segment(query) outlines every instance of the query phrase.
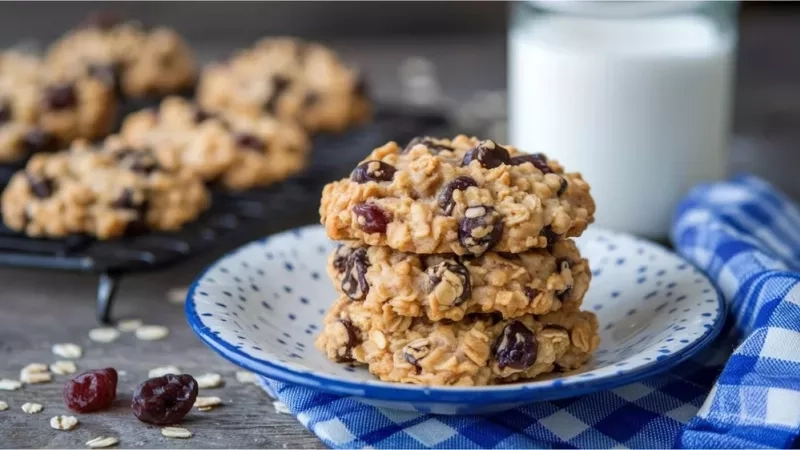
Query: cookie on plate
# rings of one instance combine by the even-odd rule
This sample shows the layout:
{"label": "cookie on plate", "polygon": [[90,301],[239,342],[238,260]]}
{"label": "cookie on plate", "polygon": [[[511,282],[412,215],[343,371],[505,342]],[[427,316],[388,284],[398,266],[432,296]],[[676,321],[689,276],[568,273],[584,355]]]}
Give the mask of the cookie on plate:
{"label": "cookie on plate", "polygon": [[112,91],[100,81],[88,76],[74,76],[61,72],[49,70],[35,57],[12,52],[0,53],[0,141],[5,143],[0,150],[0,162],[12,162],[39,151],[52,151],[66,146],[73,140],[78,138],[93,139],[104,136],[110,131],[115,119],[116,109],[116,100]]}
{"label": "cookie on plate", "polygon": [[68,33],[52,45],[48,52],[47,62],[51,68],[61,72],[91,76],[114,88],[126,97],[137,98],[157,96],[183,92],[193,86],[196,76],[196,63],[188,46],[176,32],[168,28],[159,27],[147,29],[133,22],[121,22],[108,14],[96,14],[89,17],[84,26]]}
{"label": "cookie on plate", "polygon": [[577,311],[588,288],[591,277],[587,261],[581,257],[575,244],[570,240],[561,240],[548,249],[536,249],[518,254],[487,252],[477,257],[461,257],[451,254],[421,255],[399,252],[386,247],[356,247],[343,244],[329,256],[327,270],[337,290],[354,301],[363,301],[366,308],[380,310],[386,305],[398,316],[417,317],[423,316],[432,321],[448,320],[459,321],[467,315],[477,313],[499,313],[506,319],[532,314],[538,315],[560,310]]}
{"label": "cookie on plate", "polygon": [[346,297],[341,297],[326,315],[324,329],[315,344],[333,361],[367,364],[371,372],[382,380],[427,385],[452,385],[465,386],[498,384],[529,379],[549,372],[577,369],[589,359],[599,344],[598,323],[592,312],[556,312],[538,316],[529,315],[505,321],[496,315],[472,315],[459,322],[442,321],[432,322],[424,318],[413,319],[394,314],[387,304],[381,314],[372,312],[361,302],[355,302]]}
{"label": "cookie on plate", "polygon": [[210,195],[202,180],[186,174],[163,171],[152,156],[140,151],[118,152],[113,153],[103,148],[94,148],[82,141],[76,141],[69,150],[51,154],[37,154],[30,159],[25,168],[15,174],[3,192],[1,200],[3,220],[8,227],[34,237],[60,238],[73,234],[89,234],[101,239],[109,239],[146,230],[170,231],[179,229],[186,223],[196,219],[210,204]]}
{"label": "cookie on plate", "polygon": [[170,97],[162,101],[158,110],[143,110],[128,116],[123,123],[119,138],[135,147],[150,149],[162,167],[175,171],[187,172],[210,182],[217,182],[230,190],[241,190],[266,185],[283,180],[301,171],[306,165],[310,148],[310,142],[303,129],[294,123],[282,121],[266,116],[255,117],[233,114],[211,114],[185,99],[178,97]]}
{"label": "cookie on plate", "polygon": [[450,253],[461,255],[480,255],[488,251],[519,253],[530,249],[547,247],[564,238],[579,236],[593,220],[595,205],[588,186],[579,173],[566,173],[560,164],[540,154],[525,154],[512,147],[461,135],[452,139],[416,138],[404,148],[393,141],[376,149],[354,170],[349,178],[331,183],[324,188],[320,208],[321,222],[330,238],[336,240],[354,240],[370,246],[387,246],[400,251],[419,254]]}
{"label": "cookie on plate", "polygon": [[339,132],[368,120],[371,116],[371,105],[367,97],[364,79],[359,73],[347,67],[334,52],[320,44],[287,38],[271,38],[259,41],[251,48],[238,52],[230,60],[213,64],[203,71],[197,93],[198,101],[203,107],[213,111],[230,111],[252,116],[267,114],[286,120],[298,121],[311,132]]}

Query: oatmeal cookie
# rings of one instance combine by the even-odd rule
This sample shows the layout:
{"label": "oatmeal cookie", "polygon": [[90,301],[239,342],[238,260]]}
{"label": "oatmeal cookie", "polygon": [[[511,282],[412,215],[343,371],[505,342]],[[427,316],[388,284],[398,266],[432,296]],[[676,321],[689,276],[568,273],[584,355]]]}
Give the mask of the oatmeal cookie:
{"label": "oatmeal cookie", "polygon": [[459,322],[432,322],[424,318],[413,319],[396,315],[387,304],[381,314],[366,309],[364,304],[342,296],[328,312],[323,330],[315,345],[334,361],[367,364],[370,371],[382,380],[427,385],[453,385],[464,386],[497,384],[528,379],[550,372],[576,369],[588,360],[599,344],[598,324],[595,315],[589,312],[555,312],[539,316],[528,315],[505,321],[496,315],[472,315]]}
{"label": "oatmeal cookie", "polygon": [[161,166],[174,171],[188,172],[208,181],[217,181],[228,189],[241,190],[270,184],[284,179],[301,171],[306,165],[310,148],[310,142],[304,131],[296,123],[282,122],[267,116],[253,117],[230,114],[214,116],[181,97],[169,97],[163,101],[157,111],[145,110],[129,115],[123,123],[120,137],[135,148],[151,149]]}
{"label": "oatmeal cookie", "polygon": [[311,132],[340,132],[351,126],[365,122],[371,117],[371,105],[367,98],[364,80],[359,73],[345,66],[334,52],[320,44],[287,38],[272,38],[259,41],[251,48],[238,52],[228,61],[214,64],[203,70],[198,89],[198,101],[203,107],[213,111],[232,111],[251,116],[270,115],[286,120],[299,121]]}
{"label": "oatmeal cookie", "polygon": [[93,139],[107,135],[114,123],[116,111],[116,100],[112,91],[96,79],[86,76],[73,76],[57,71],[49,71],[37,58],[12,52],[0,53],[0,140],[7,144],[0,151],[0,162],[10,162],[21,159],[31,153],[39,151],[51,151],[68,146],[71,141],[78,138]]}
{"label": "oatmeal cookie", "polygon": [[15,174],[1,197],[3,220],[8,227],[35,237],[60,237],[80,233],[93,235],[100,239],[108,239],[145,230],[175,230],[195,219],[209,206],[210,194],[201,180],[186,174],[170,173],[159,168],[154,158],[142,152],[113,153],[103,148],[93,148],[83,141],[76,141],[69,150],[52,154],[39,154],[32,157],[24,169]]}
{"label": "oatmeal cookie", "polygon": [[196,74],[196,62],[187,44],[174,30],[160,27],[147,30],[134,22],[120,22],[110,16],[94,15],[82,27],[67,34],[52,45],[48,52],[47,62],[50,67],[61,72],[91,76],[102,81],[127,97],[138,98],[178,93],[193,87]]}
{"label": "oatmeal cookie", "polygon": [[595,205],[588,186],[579,173],[566,173],[558,163],[540,154],[523,154],[513,147],[503,147],[490,140],[483,141],[461,135],[453,139],[415,138],[404,149],[392,142],[376,149],[354,170],[349,178],[328,184],[323,191],[320,214],[328,236],[335,240],[356,240],[371,246],[387,246],[400,251],[419,254],[450,253],[461,255],[480,255],[489,250],[516,253],[549,246],[561,239],[580,235],[593,220]]}
{"label": "oatmeal cookie", "polygon": [[460,257],[452,254],[420,255],[399,252],[386,247],[357,247],[342,245],[329,256],[327,270],[337,289],[354,301],[364,301],[367,308],[381,308],[387,304],[397,315],[412,317],[426,316],[431,321],[450,320],[457,321],[472,313],[500,313],[505,319],[531,314],[538,315],[560,310],[577,311],[590,284],[591,274],[586,260],[581,258],[577,248],[571,240],[562,240],[547,249],[537,249],[518,254],[488,252],[478,257]]}

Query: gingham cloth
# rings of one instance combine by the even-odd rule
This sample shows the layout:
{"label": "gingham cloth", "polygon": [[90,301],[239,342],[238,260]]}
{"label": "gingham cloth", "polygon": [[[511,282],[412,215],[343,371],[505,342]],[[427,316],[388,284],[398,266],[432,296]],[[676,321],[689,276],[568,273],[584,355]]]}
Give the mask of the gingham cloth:
{"label": "gingham cloth", "polygon": [[376,408],[351,399],[264,379],[263,386],[274,397],[283,402],[299,421],[333,448],[621,448],[767,448],[796,446],[800,427],[800,280],[800,212],[791,202],[764,182],[751,177],[739,177],[729,182],[695,188],[680,206],[672,231],[672,238],[677,250],[709,274],[730,304],[731,314],[722,337],[700,355],[665,374],[615,389],[576,398],[533,404],[490,416],[437,416]]}

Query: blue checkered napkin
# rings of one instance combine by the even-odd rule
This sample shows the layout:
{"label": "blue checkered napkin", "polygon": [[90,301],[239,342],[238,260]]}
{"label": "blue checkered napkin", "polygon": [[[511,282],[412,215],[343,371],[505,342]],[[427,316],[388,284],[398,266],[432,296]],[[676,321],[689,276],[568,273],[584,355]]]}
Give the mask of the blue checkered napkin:
{"label": "blue checkered napkin", "polygon": [[700,411],[679,436],[677,444],[684,447],[727,448],[777,448],[798,447],[800,431],[800,272],[800,211],[795,204],[762,180],[746,175],[725,183],[695,188],[679,208],[673,231],[673,240],[680,252],[704,270],[716,283],[731,306],[731,320],[742,341],[733,353]]}
{"label": "blue checkered napkin", "polygon": [[[696,188],[680,207],[673,232],[677,249],[712,276],[729,302],[735,319],[728,322],[728,332],[703,353],[668,373],[612,390],[577,398],[538,403],[490,416],[436,416],[382,409],[363,404],[355,400],[269,380],[262,381],[267,391],[287,405],[298,420],[333,448],[373,447],[378,448],[662,448],[675,446],[723,448],[791,447],[800,429],[800,290],[796,285],[799,275],[788,270],[800,266],[800,213],[791,203],[764,183],[754,178],[738,178],[732,182]],[[742,342],[729,360],[735,342]]]}

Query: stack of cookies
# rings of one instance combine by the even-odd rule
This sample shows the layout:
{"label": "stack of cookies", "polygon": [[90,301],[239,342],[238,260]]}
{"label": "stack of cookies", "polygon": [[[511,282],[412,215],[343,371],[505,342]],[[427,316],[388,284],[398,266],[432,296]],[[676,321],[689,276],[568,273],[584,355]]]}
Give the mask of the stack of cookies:
{"label": "stack of cookies", "polygon": [[374,150],[347,178],[330,184],[324,189],[320,211],[327,235],[343,243],[329,257],[328,272],[340,295],[328,313],[316,346],[334,361],[367,365],[381,380],[429,385],[489,385],[533,378],[546,372],[575,370],[588,360],[599,343],[597,318],[590,312],[579,311],[591,277],[587,261],[582,259],[571,237],[579,236],[593,220],[595,206],[587,184],[578,173],[566,173],[558,163],[540,154],[529,154],[485,140],[460,136],[453,139],[416,138],[404,148],[392,142]]}

